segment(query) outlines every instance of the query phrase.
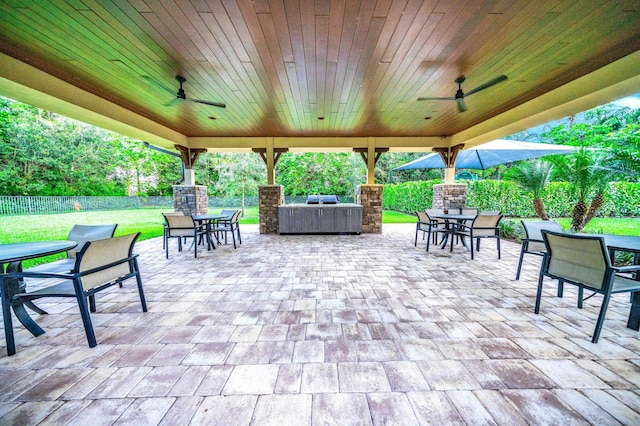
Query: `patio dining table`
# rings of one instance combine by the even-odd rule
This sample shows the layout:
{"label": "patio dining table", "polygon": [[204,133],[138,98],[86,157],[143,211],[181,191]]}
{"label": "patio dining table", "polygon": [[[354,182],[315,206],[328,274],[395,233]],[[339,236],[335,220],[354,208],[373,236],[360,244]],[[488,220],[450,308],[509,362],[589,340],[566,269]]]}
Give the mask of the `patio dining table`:
{"label": "patio dining table", "polygon": [[[451,245],[450,251],[454,250],[453,249],[453,234],[455,230],[455,224],[459,224],[468,221],[473,221],[477,215],[471,215],[455,213],[442,213],[430,215],[434,218],[440,219],[444,219],[446,228],[448,230],[445,234],[441,247],[443,250],[446,246],[451,234]],[[466,243],[464,238],[462,238],[462,242],[465,247],[467,247]]]}
{"label": "patio dining table", "polygon": [[[215,244],[210,240],[210,236],[212,232],[212,225],[221,220],[230,219],[230,216],[225,214],[206,214],[202,215],[192,215],[193,220],[201,224],[205,222],[208,236],[209,234],[209,240],[215,250]],[[216,234],[216,243],[220,244]]]}
{"label": "patio dining table", "polygon": [[[20,322],[36,337],[45,332],[30,316],[26,310],[23,303],[13,303],[13,296],[18,293],[25,292],[25,284],[23,280],[6,276],[9,274],[22,272],[22,261],[64,252],[77,246],[76,241],[61,240],[63,241],[45,241],[5,244],[0,244],[0,285],[3,316],[8,355],[15,355],[15,344],[13,334],[7,331],[12,330],[10,309],[12,309]],[[39,313],[46,313],[29,302],[28,306]]]}

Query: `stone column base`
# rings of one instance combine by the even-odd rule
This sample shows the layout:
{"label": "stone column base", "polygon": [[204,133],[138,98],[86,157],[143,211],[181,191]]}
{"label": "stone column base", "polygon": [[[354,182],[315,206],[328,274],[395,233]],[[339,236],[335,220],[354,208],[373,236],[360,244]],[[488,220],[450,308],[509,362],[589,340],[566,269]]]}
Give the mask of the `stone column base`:
{"label": "stone column base", "polygon": [[174,185],[173,190],[174,210],[177,212],[181,212],[186,215],[198,215],[207,214],[208,210],[208,201],[207,186],[201,185]]}
{"label": "stone column base", "polygon": [[433,197],[432,208],[437,209],[442,209],[446,211],[450,208],[463,207],[466,205],[466,200],[467,184],[437,184],[433,186]]}
{"label": "stone column base", "polygon": [[357,203],[363,206],[362,229],[362,233],[382,233],[382,215],[383,185],[359,185],[357,188]]}
{"label": "stone column base", "polygon": [[259,228],[261,234],[278,234],[279,223],[278,207],[284,203],[284,187],[281,185],[261,185],[259,188]]}

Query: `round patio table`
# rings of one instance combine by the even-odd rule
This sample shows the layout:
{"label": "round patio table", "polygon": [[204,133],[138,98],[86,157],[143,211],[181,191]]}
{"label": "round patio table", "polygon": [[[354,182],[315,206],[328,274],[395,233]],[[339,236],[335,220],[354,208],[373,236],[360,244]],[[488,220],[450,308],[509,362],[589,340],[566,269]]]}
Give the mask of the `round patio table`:
{"label": "round patio table", "polygon": [[[25,282],[21,279],[7,276],[7,274],[22,272],[22,261],[64,252],[78,246],[75,241],[63,240],[59,241],[45,241],[5,244],[0,244],[0,284],[4,324],[8,355],[16,354],[13,333],[7,331],[12,330],[10,307],[20,322],[35,336],[43,335],[44,331],[38,326],[25,309],[23,303],[13,302],[13,295],[25,291]],[[39,313],[46,313],[29,302],[27,303],[30,308]]]}

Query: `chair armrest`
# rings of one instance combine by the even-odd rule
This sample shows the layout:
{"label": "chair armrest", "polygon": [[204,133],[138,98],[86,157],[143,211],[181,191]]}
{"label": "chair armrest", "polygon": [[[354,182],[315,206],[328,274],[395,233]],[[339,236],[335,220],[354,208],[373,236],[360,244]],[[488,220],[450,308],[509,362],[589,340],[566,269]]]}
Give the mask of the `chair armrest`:
{"label": "chair armrest", "polygon": [[633,265],[621,267],[614,267],[613,269],[617,272],[631,272],[640,271],[640,264],[636,265]]}
{"label": "chair armrest", "polygon": [[12,278],[16,279],[25,278],[37,278],[52,279],[56,278],[61,279],[74,279],[74,274],[70,273],[64,273],[42,272],[34,272],[24,271],[22,272],[17,272],[5,274],[4,275],[5,278]]}

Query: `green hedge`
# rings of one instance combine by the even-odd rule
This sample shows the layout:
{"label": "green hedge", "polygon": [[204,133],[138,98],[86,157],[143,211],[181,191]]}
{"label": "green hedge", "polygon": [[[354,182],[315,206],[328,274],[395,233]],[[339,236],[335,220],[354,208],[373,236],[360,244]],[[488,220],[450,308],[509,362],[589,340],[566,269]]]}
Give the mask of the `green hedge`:
{"label": "green hedge", "polygon": [[[531,196],[514,183],[509,181],[481,180],[483,181],[467,182],[467,205],[484,210],[498,210],[511,217],[535,217]],[[383,209],[408,213],[432,207],[433,185],[443,182],[436,180],[432,181],[418,181],[384,185],[383,196]],[[618,182],[612,182],[605,195],[606,202],[597,216],[601,217],[640,217],[640,183]],[[570,196],[568,182],[552,182],[546,189],[543,199],[547,213],[552,217],[569,217],[576,200]]]}

